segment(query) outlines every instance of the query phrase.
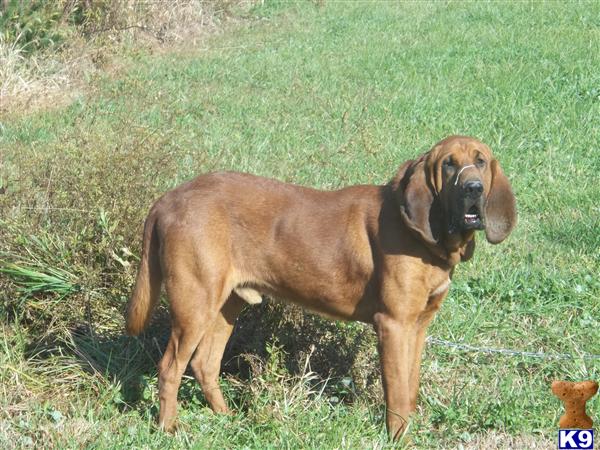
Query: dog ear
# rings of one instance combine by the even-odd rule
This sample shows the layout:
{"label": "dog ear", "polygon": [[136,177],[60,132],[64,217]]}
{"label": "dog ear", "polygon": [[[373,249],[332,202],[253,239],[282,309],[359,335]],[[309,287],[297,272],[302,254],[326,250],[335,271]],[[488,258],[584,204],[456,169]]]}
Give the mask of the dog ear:
{"label": "dog ear", "polygon": [[437,246],[441,235],[440,225],[443,221],[441,215],[441,209],[438,204],[438,200],[433,194],[431,185],[427,178],[425,158],[423,157],[415,161],[409,161],[401,167],[395,179],[398,183],[396,191],[396,199],[398,203],[404,224],[418,235],[425,243],[431,246]]}
{"label": "dog ear", "polygon": [[467,244],[464,249],[462,249],[460,254],[462,263],[463,262],[465,262],[469,260],[473,257],[475,249],[475,238],[473,235],[473,237]]}
{"label": "dog ear", "polygon": [[491,188],[486,201],[485,214],[485,218],[486,222],[485,226],[486,238],[490,243],[495,244],[502,242],[510,233],[516,224],[517,219],[516,208],[516,202],[508,179],[504,174],[498,162],[494,159],[491,163],[492,179]]}

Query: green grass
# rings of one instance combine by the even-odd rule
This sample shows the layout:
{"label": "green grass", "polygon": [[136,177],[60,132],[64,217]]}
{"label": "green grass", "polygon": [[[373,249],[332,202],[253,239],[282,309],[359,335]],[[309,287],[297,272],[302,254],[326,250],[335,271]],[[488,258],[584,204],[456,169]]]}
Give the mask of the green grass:
{"label": "green grass", "polygon": [[[493,248],[480,237],[474,260],[458,267],[449,296],[429,332],[436,337],[475,346],[568,354],[600,353],[600,142],[599,3],[420,3],[366,2],[284,3],[268,2],[248,13],[249,18],[208,39],[204,46],[171,53],[126,52],[126,70],[91,79],[89,92],[64,109],[8,115],[0,120],[0,180],[7,184],[7,194],[0,195],[3,335],[0,359],[0,445],[21,447],[35,441],[53,447],[377,448],[389,446],[383,430],[376,354],[371,331],[359,325],[331,324],[289,308],[267,307],[246,313],[242,337],[256,336],[255,342],[234,342],[223,385],[238,414],[220,418],[209,413],[197,384],[186,378],[180,394],[181,430],[171,437],[153,429],[158,400],[154,363],[164,342],[164,329],[157,324],[146,339],[132,342],[122,337],[122,311],[133,282],[143,219],[156,196],[199,173],[230,168],[323,188],[389,181],[397,167],[450,133],[470,134],[489,144],[512,181],[518,204],[519,226],[507,241]],[[411,427],[411,440],[417,448],[476,448],[553,446],[562,406],[549,390],[552,379],[600,379],[600,359],[552,360],[464,352],[429,344],[425,353],[419,410]],[[323,378],[333,353],[333,376],[324,388],[302,365],[312,343],[317,345],[310,366]],[[59,289],[32,289],[30,283],[41,275],[57,277]],[[600,421],[600,394],[589,402],[588,410]],[[253,348],[257,356],[236,356]],[[525,440],[511,445],[506,435]],[[267,346],[276,337],[282,348]]]}

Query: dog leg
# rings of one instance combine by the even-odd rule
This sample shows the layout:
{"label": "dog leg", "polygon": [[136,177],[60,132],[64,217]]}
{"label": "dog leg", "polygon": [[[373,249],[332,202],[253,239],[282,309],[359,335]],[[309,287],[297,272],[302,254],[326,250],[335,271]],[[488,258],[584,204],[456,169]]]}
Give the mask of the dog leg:
{"label": "dog leg", "polygon": [[417,401],[419,388],[420,374],[421,358],[426,336],[427,325],[422,325],[417,328],[414,344],[412,363],[410,369],[409,387],[410,403],[410,408],[411,412],[415,412]]}
{"label": "dog leg", "polygon": [[196,348],[201,338],[204,322],[197,317],[188,319],[186,328],[174,324],[166,350],[158,366],[159,378],[159,398],[160,402],[159,423],[159,428],[169,432],[172,429],[174,424],[177,412],[177,394],[183,374],[195,348]]}
{"label": "dog leg", "polygon": [[183,374],[192,355],[208,329],[215,320],[230,291],[225,291],[226,283],[221,280],[201,280],[183,267],[172,271],[173,275],[167,278],[166,286],[167,294],[169,299],[172,327],[170,339],[163,357],[159,363],[159,398],[160,402],[159,427],[166,431],[172,430],[177,412],[177,394]]}
{"label": "dog leg", "polygon": [[446,287],[444,291],[433,296],[429,300],[426,308],[419,318],[417,323],[413,349],[412,362],[410,369],[410,375],[409,384],[411,411],[415,411],[418,396],[421,364],[422,354],[425,342],[427,328],[433,319],[448,291]]}
{"label": "dog leg", "polygon": [[223,354],[228,340],[233,330],[236,319],[245,304],[245,303],[237,294],[232,293],[216,318],[209,332],[207,332],[198,346],[190,364],[194,373],[196,380],[200,383],[205,397],[211,408],[214,412],[227,414],[229,411],[224,399],[218,383],[219,375]]}
{"label": "dog leg", "polygon": [[394,440],[398,440],[406,430],[411,409],[409,390],[410,384],[410,367],[412,363],[414,340],[414,327],[406,325],[383,313],[376,313],[374,322],[379,342],[379,350],[385,399],[387,409],[386,414],[386,423],[389,435]]}

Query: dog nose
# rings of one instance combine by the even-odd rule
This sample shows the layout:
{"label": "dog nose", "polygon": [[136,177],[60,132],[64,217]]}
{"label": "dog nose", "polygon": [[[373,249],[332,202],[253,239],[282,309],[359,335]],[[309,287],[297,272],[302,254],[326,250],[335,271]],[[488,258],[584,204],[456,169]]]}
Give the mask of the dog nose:
{"label": "dog nose", "polygon": [[483,191],[483,185],[481,181],[477,180],[472,180],[464,183],[463,188],[466,194],[472,197],[476,197],[481,195]]}

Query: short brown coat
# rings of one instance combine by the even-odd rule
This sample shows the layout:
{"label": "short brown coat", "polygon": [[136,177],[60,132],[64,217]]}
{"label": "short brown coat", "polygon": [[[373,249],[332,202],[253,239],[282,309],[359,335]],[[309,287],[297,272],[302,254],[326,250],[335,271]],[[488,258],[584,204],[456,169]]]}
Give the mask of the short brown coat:
{"label": "short brown coat", "polygon": [[[244,303],[258,303],[263,294],[286,299],[325,316],[373,324],[378,334],[389,433],[396,438],[402,434],[410,412],[416,408],[420,362],[426,329],[446,295],[455,264],[472,256],[474,249],[474,230],[454,230],[462,187],[470,180],[482,182],[485,211],[480,211],[488,240],[496,244],[508,236],[516,221],[515,201],[510,185],[488,147],[473,138],[452,136],[435,145],[426,155],[402,165],[391,182],[383,186],[361,185],[333,191],[321,191],[246,174],[226,172],[203,175],[165,194],[153,206],[146,221],[141,262],[136,285],[128,307],[127,331],[137,335],[147,324],[164,282],[170,303],[172,335],[159,367],[160,407],[159,425],[167,429],[172,428],[176,413],[176,396],[181,377],[189,361],[211,407],[218,412],[228,411],[217,382],[222,354],[235,320]],[[448,161],[463,171],[449,170]]]}

